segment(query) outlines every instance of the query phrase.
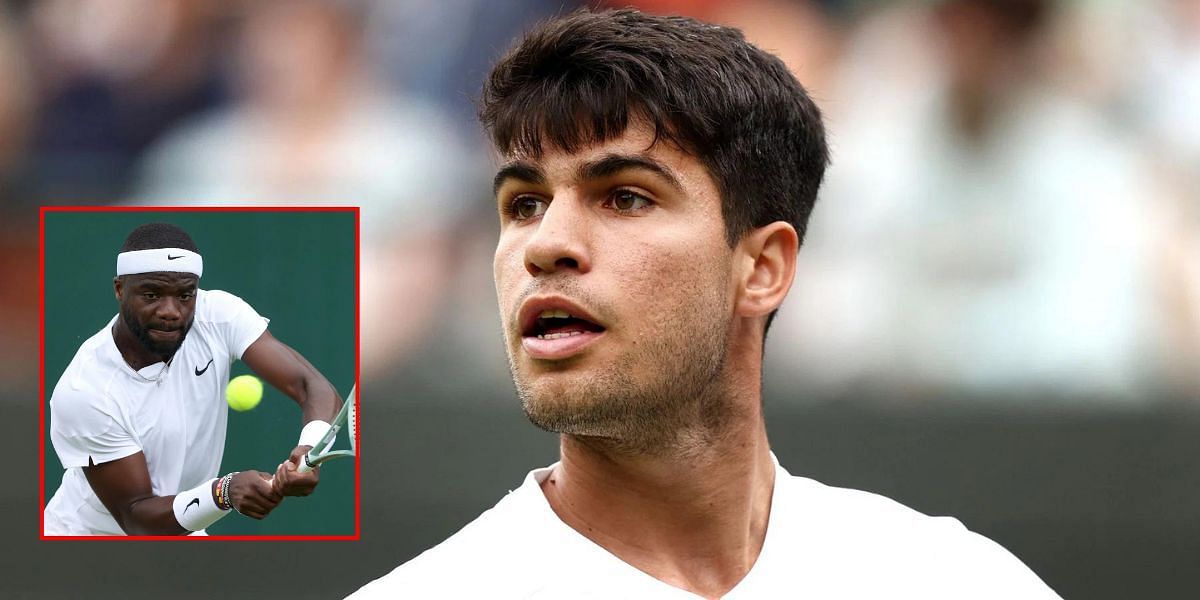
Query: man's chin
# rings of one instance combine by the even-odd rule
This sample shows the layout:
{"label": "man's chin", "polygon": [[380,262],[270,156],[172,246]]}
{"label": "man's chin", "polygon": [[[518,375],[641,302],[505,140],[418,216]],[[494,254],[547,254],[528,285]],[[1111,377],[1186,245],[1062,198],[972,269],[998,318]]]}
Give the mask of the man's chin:
{"label": "man's chin", "polygon": [[621,434],[630,408],[626,399],[615,399],[597,387],[595,382],[586,377],[563,377],[556,381],[548,381],[546,377],[539,377],[537,383],[519,387],[519,394],[526,417],[539,428],[555,433],[594,436],[609,436]]}
{"label": "man's chin", "polygon": [[166,358],[172,357],[182,345],[188,334],[188,330],[183,330],[178,339],[167,341],[156,340],[148,335],[140,339],[144,347],[152,354]]}
{"label": "man's chin", "polygon": [[545,402],[534,399],[523,399],[522,406],[528,420],[534,425],[543,430],[554,433],[577,435],[598,435],[600,430],[591,411],[584,407],[565,402],[561,400]]}

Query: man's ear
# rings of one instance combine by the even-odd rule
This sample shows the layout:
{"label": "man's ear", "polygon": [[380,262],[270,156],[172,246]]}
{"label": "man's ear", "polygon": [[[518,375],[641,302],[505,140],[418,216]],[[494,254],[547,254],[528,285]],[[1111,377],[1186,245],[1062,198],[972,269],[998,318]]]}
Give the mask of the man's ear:
{"label": "man's ear", "polygon": [[120,302],[122,294],[123,286],[122,278],[118,276],[113,278],[113,283],[115,296],[118,302]]}
{"label": "man's ear", "polygon": [[766,316],[780,307],[794,280],[799,241],[798,234],[791,224],[779,220],[763,227],[752,229],[740,241],[736,250],[740,258],[736,262],[740,267],[739,293],[735,303],[735,313],[745,317]]}

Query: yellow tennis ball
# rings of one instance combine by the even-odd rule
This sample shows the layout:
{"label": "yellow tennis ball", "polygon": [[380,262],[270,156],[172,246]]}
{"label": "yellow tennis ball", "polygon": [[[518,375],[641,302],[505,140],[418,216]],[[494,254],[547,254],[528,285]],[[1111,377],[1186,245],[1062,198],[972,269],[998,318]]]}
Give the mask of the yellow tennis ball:
{"label": "yellow tennis ball", "polygon": [[229,383],[226,390],[226,399],[231,408],[238,411],[247,411],[256,407],[262,398],[263,390],[263,384],[258,378],[252,375],[242,375],[232,379]]}

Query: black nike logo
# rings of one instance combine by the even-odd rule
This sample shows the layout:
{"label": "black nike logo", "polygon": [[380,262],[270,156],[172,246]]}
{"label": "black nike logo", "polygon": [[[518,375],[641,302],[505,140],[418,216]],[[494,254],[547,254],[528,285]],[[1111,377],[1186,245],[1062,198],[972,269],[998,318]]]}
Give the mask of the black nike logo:
{"label": "black nike logo", "polygon": [[210,360],[203,369],[198,368],[200,367],[195,367],[195,376],[199,376],[206,372],[209,367],[214,360],[210,358]]}
{"label": "black nike logo", "polygon": [[199,498],[193,498],[193,500],[188,503],[185,507],[184,515],[187,511],[193,505],[199,505]]}
{"label": "black nike logo", "polygon": [[169,260],[173,260],[181,258],[185,257],[183,256],[185,255],[176,256],[172,256],[168,254],[167,259]]}

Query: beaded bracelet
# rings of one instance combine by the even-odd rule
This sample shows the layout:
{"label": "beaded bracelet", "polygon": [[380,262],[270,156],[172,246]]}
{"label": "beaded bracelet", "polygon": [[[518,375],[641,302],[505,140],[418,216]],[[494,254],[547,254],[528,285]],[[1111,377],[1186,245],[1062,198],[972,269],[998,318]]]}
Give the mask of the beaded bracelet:
{"label": "beaded bracelet", "polygon": [[232,479],[238,472],[231,472],[225,477],[224,488],[224,495],[229,508],[241,514],[237,509],[232,499],[231,493]]}
{"label": "beaded bracelet", "polygon": [[231,481],[236,472],[232,472],[220,478],[218,485],[217,504],[223,510],[228,510],[232,509],[236,511],[236,507],[233,504],[230,494]]}

